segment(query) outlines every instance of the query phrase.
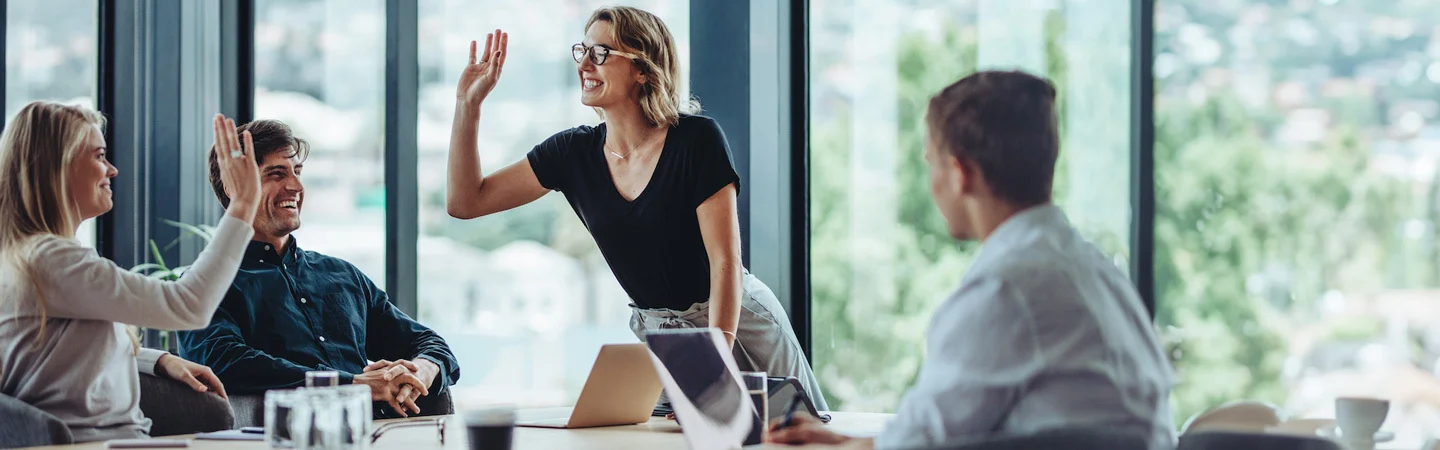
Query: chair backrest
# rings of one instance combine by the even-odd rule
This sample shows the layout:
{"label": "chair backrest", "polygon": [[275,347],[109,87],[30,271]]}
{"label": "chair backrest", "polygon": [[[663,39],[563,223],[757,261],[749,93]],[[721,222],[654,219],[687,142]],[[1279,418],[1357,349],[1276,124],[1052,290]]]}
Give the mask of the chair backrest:
{"label": "chair backrest", "polygon": [[1150,436],[1142,432],[1119,428],[1100,426],[1093,427],[1072,427],[1051,429],[1030,434],[1001,436],[937,447],[932,450],[1011,450],[1034,449],[1097,450],[1148,450]]}
{"label": "chair backrest", "polygon": [[1222,450],[1235,449],[1258,450],[1345,450],[1340,444],[1334,441],[1318,437],[1308,437],[1292,435],[1254,433],[1223,431],[1202,431],[1181,435],[1177,450]]}
{"label": "chair backrest", "polygon": [[235,423],[234,427],[259,427],[264,426],[264,394],[230,394],[229,399]]}
{"label": "chair backrest", "polygon": [[1181,435],[1185,434],[1203,431],[1226,431],[1260,433],[1265,432],[1268,428],[1276,426],[1282,423],[1282,413],[1277,406],[1267,403],[1247,400],[1241,400],[1224,404],[1191,417],[1181,428]]}
{"label": "chair backrest", "polygon": [[56,417],[40,409],[30,405],[16,398],[0,394],[0,448],[12,448],[51,445],[65,445],[73,443],[73,437],[67,425]]}

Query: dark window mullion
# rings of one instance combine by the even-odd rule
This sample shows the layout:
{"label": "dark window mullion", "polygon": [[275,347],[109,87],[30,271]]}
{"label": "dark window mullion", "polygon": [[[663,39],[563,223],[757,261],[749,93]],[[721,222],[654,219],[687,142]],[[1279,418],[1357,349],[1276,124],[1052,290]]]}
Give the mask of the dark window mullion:
{"label": "dark window mullion", "polygon": [[418,315],[417,265],[418,225],[417,141],[418,99],[418,6],[413,0],[386,0],[386,50],[384,139],[386,227],[386,286],[391,300],[403,311],[413,317]]}
{"label": "dark window mullion", "polygon": [[790,158],[791,232],[791,289],[792,307],[790,314],[793,327],[807,360],[813,363],[811,318],[812,302],[810,259],[809,124],[809,17],[808,0],[791,0],[789,15],[790,75]]}
{"label": "dark window mullion", "polygon": [[234,0],[221,3],[221,80],[222,88],[221,105],[222,113],[240,123],[248,123],[254,119],[254,91],[255,87],[254,72],[254,0]]}
{"label": "dark window mullion", "polygon": [[1131,148],[1132,192],[1131,275],[1136,287],[1153,319],[1155,315],[1156,301],[1153,276],[1155,199],[1154,194],[1154,166],[1153,162],[1154,134],[1153,19],[1154,0],[1132,0],[1132,57]]}

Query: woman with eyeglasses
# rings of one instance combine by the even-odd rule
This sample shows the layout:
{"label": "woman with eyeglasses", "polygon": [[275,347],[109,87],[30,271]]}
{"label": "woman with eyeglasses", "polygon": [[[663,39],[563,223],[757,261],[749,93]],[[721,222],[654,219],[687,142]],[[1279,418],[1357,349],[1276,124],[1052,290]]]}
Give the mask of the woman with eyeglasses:
{"label": "woman with eyeglasses", "polygon": [[106,143],[101,131],[105,119],[94,109],[36,101],[23,107],[6,127],[0,140],[0,392],[44,411],[65,423],[76,442],[147,436],[151,423],[139,409],[139,373],[163,376],[183,382],[195,390],[226,397],[223,386],[210,369],[159,350],[141,348],[125,324],[165,330],[195,329],[207,326],[239,268],[241,256],[252,235],[251,223],[259,202],[260,183],[250,135],[236,136],[234,122],[217,116],[213,123],[225,187],[234,197],[213,238],[181,280],[170,282],[127,271],[75,240],[79,223],[108,212],[113,206],[110,182],[119,172],[106,159]]}
{"label": "woman with eyeglasses", "polygon": [[774,376],[799,378],[820,409],[826,409],[817,381],[797,342],[788,317],[771,290],[742,267],[737,199],[740,183],[724,134],[714,119],[699,115],[699,103],[679,92],[680,58],[669,30],[657,16],[639,9],[621,6],[597,9],[586,22],[584,40],[572,47],[583,105],[595,108],[604,121],[596,127],[583,125],[557,133],[535,146],[525,159],[485,176],[477,153],[477,131],[484,100],[497,84],[507,59],[508,35],[499,29],[487,36],[484,52],[478,58],[472,41],[469,63],[460,76],[448,163],[447,210],[452,217],[470,220],[533,202],[552,190],[562,192],[596,241],[611,270],[632,300],[631,329],[643,342],[646,330],[713,326],[722,332],[741,370],[764,371]]}

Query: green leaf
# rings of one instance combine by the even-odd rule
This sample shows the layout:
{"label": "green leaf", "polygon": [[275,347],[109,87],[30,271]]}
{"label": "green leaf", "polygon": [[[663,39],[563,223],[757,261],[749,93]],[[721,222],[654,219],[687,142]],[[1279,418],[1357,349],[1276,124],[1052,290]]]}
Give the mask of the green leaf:
{"label": "green leaf", "polygon": [[142,273],[145,271],[158,269],[163,270],[167,268],[158,264],[148,263],[143,263],[133,267],[128,271],[135,273]]}
{"label": "green leaf", "polygon": [[149,243],[152,251],[152,255],[155,260],[157,264],[161,265],[163,267],[167,267],[164,261],[160,251],[154,240],[153,239],[149,241]]}
{"label": "green leaf", "polygon": [[192,234],[200,237],[208,242],[213,237],[213,233],[196,226],[180,222],[168,220],[169,219],[160,219],[165,223],[181,229],[189,234]]}
{"label": "green leaf", "polygon": [[218,229],[217,227],[210,225],[200,225],[198,226],[205,234],[201,236],[207,243],[211,241],[214,237]]}
{"label": "green leaf", "polygon": [[161,270],[148,274],[147,277],[156,279],[169,280],[173,280],[173,272],[169,270]]}

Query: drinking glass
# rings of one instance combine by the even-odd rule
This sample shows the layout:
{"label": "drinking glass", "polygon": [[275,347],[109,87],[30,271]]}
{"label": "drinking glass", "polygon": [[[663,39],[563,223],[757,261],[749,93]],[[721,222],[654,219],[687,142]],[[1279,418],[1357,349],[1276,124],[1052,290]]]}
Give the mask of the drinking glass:
{"label": "drinking glass", "polygon": [[337,371],[310,371],[306,373],[306,387],[332,387],[339,386],[339,375]]}
{"label": "drinking glass", "polygon": [[370,442],[367,435],[372,420],[370,404],[369,388],[363,384],[333,387],[301,388],[290,391],[269,391],[266,397],[266,435],[271,447],[289,447],[299,450],[344,450],[367,449]]}
{"label": "drinking glass", "polygon": [[515,408],[511,405],[494,405],[481,409],[467,412],[462,416],[467,430],[467,437],[470,450],[512,450],[516,415]]}
{"label": "drinking glass", "polygon": [[756,413],[752,420],[752,428],[743,445],[756,445],[762,443],[767,433],[768,403],[768,381],[766,372],[740,372],[742,381]]}
{"label": "drinking glass", "polygon": [[289,425],[291,413],[301,398],[297,390],[270,390],[265,393],[264,403],[265,407],[264,416],[265,440],[270,448],[285,448],[292,447],[292,438]]}

